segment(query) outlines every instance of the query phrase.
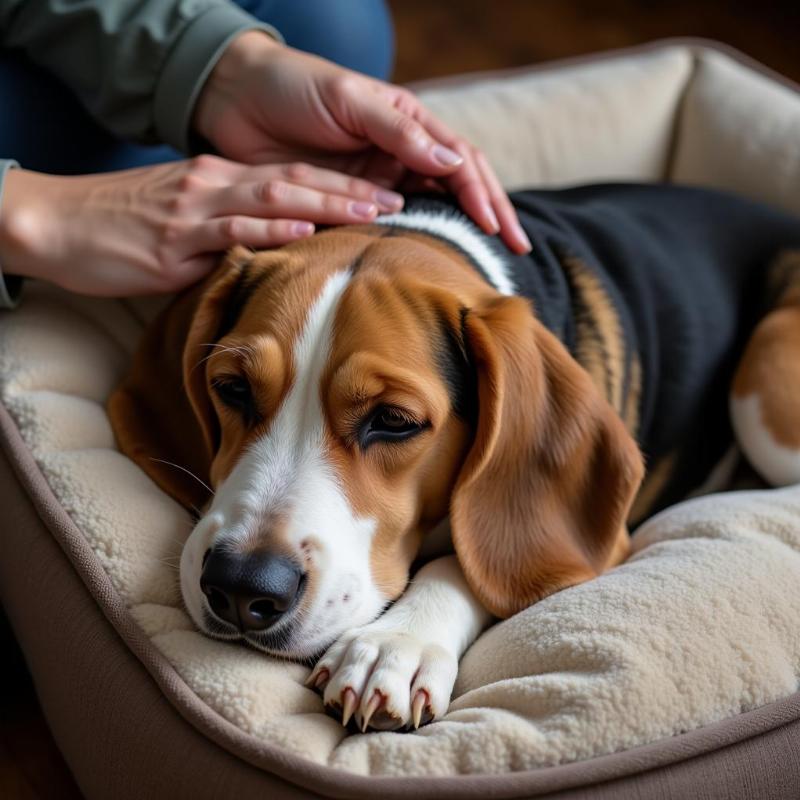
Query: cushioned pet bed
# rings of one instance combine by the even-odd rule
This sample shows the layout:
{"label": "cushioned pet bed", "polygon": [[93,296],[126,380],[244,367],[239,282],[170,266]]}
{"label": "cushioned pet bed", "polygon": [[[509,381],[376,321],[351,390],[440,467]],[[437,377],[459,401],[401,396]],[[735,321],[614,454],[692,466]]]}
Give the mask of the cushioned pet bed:
{"label": "cushioned pet bed", "polygon": [[[103,405],[162,300],[119,302],[69,296],[46,286],[29,285],[20,309],[0,317],[0,427],[5,455],[0,467],[4,514],[0,566],[3,604],[29,661],[46,715],[79,784],[89,798],[341,796],[518,797],[561,792],[558,797],[790,797],[800,788],[800,591],[800,487],[706,496],[668,510],[638,529],[630,561],[593,581],[561,592],[487,631],[465,655],[448,716],[414,733],[347,734],[303,683],[309,670],[197,634],[182,608],[176,578],[181,543],[191,527],[190,517],[117,450]],[[677,42],[597,59],[421,87],[428,104],[490,154],[507,186],[559,185],[608,179],[684,181],[730,188],[800,212],[800,98],[795,89],[732,54],[704,44]]]}

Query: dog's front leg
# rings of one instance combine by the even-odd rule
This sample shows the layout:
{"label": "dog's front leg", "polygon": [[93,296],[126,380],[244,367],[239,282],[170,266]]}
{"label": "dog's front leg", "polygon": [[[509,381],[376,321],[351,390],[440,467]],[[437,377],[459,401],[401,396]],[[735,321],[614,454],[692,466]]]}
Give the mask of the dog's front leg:
{"label": "dog's front leg", "polygon": [[416,726],[442,716],[448,708],[460,657],[490,620],[490,615],[481,605],[468,586],[455,556],[447,556],[431,561],[418,571],[405,593],[389,610],[374,622],[349,631],[330,647],[310,675],[309,684],[324,690],[325,705],[341,710],[343,725],[353,717],[362,730],[369,728],[384,730]]}

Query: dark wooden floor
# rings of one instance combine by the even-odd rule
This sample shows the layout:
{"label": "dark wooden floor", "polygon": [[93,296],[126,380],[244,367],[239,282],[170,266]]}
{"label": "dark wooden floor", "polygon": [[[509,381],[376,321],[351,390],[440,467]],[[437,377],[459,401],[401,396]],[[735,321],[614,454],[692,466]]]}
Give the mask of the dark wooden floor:
{"label": "dark wooden floor", "polygon": [[[800,3],[765,0],[737,4],[712,0],[490,0],[390,0],[397,30],[396,82],[405,82],[477,70],[498,69],[633,45],[668,36],[697,36],[722,40],[800,83],[800,47],[796,36],[800,26]],[[4,621],[0,618],[0,642],[6,678],[0,685],[0,800],[70,800],[81,797],[48,732],[20,654]]]}
{"label": "dark wooden floor", "polygon": [[739,49],[776,70],[800,82],[800,46],[796,37],[800,28],[800,4],[794,0],[768,0],[733,3],[720,0],[478,0],[389,0],[395,19],[398,47],[394,81],[403,82],[464,72],[518,66],[615,48],[626,47],[664,37],[689,36],[716,39]]}

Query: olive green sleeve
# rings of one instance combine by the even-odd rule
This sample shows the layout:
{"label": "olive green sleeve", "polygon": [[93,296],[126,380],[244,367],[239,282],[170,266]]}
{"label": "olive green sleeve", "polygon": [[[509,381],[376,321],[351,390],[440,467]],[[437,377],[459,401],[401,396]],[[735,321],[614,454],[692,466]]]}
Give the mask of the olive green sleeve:
{"label": "olive green sleeve", "polygon": [[189,124],[194,103],[207,76],[232,38],[246,29],[260,29],[279,39],[279,33],[227,0],[0,0],[0,46],[18,49],[67,84],[99,123],[120,137],[147,143],[165,142],[187,153],[189,147]]}
{"label": "olive green sleeve", "polygon": [[[22,278],[18,276],[8,276],[3,274],[2,269],[2,263],[0,260],[0,310],[13,308],[17,305],[22,285]],[[0,159],[0,212],[2,209],[3,189],[6,175],[9,169],[15,167],[19,166],[15,161],[8,159]]]}

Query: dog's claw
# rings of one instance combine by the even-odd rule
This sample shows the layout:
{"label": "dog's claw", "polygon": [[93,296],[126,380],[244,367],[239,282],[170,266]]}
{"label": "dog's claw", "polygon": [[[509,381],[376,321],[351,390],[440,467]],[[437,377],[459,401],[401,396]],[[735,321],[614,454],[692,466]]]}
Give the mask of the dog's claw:
{"label": "dog's claw", "polygon": [[309,688],[318,689],[325,683],[326,683],[330,676],[329,670],[326,668],[322,668],[319,672],[313,671],[311,673],[305,681],[304,685]]}
{"label": "dog's claw", "polygon": [[357,705],[357,697],[353,689],[347,686],[342,693],[342,725],[346,727]]}
{"label": "dog's claw", "polygon": [[373,714],[377,711],[384,701],[379,691],[376,690],[370,698],[364,711],[362,721],[362,733],[366,731]]}
{"label": "dog's claw", "polygon": [[314,685],[314,689],[320,689],[326,684],[330,677],[330,673],[327,669],[323,669],[317,676]]}
{"label": "dog's claw", "polygon": [[437,643],[407,631],[398,623],[397,629],[386,630],[377,625],[364,627],[347,634],[334,644],[315,666],[316,675],[328,669],[329,675],[319,675],[319,682],[326,682],[323,691],[324,710],[329,716],[342,722],[348,730],[361,732],[399,730],[412,731],[445,714],[457,672],[458,661],[455,653]]}
{"label": "dog's claw", "polygon": [[411,708],[413,724],[415,729],[419,728],[421,723],[422,713],[425,706],[429,701],[428,695],[426,691],[420,688],[416,693],[413,699]]}

